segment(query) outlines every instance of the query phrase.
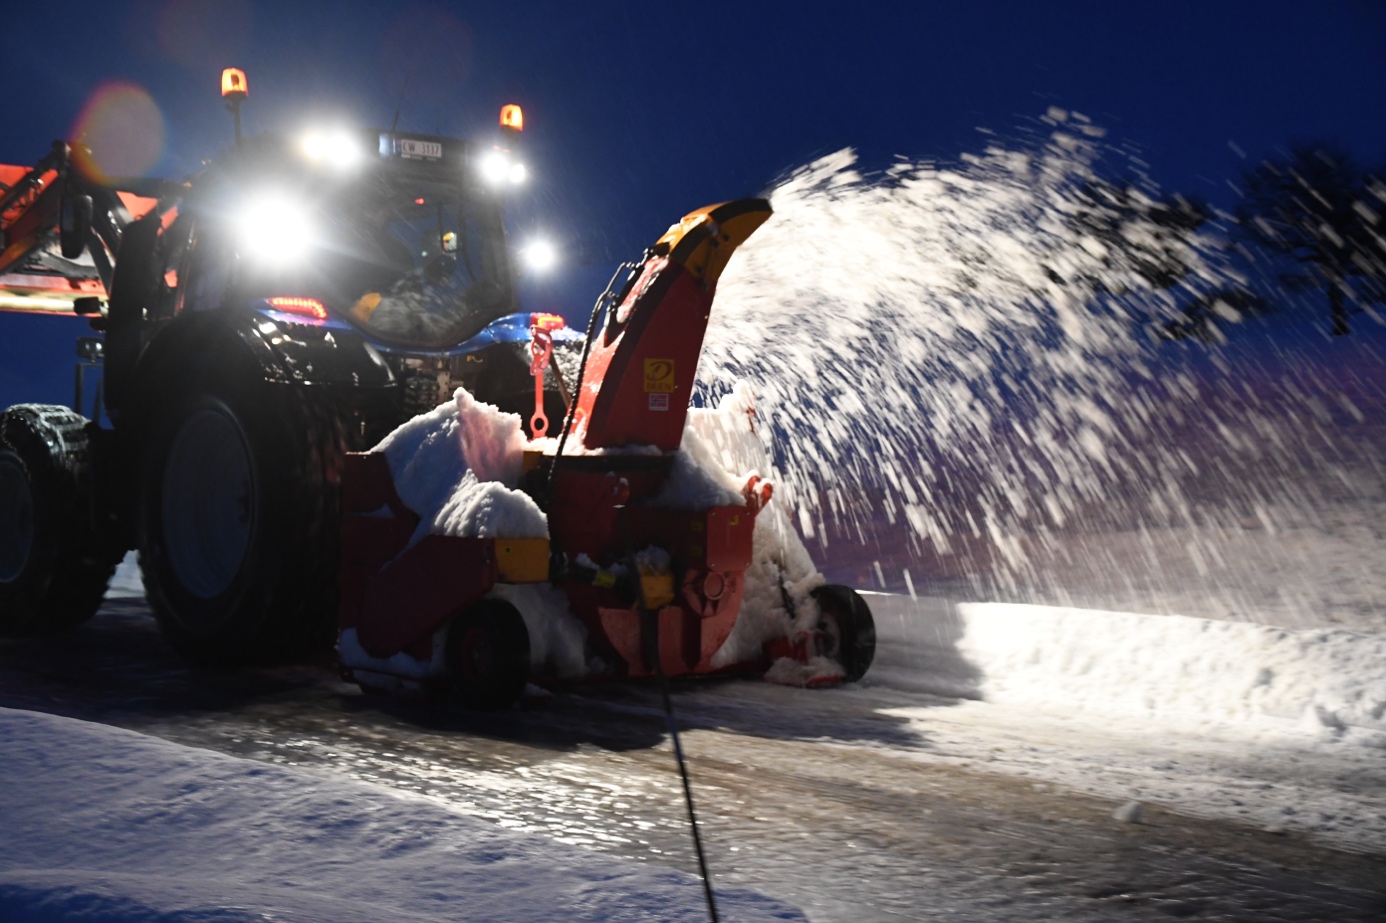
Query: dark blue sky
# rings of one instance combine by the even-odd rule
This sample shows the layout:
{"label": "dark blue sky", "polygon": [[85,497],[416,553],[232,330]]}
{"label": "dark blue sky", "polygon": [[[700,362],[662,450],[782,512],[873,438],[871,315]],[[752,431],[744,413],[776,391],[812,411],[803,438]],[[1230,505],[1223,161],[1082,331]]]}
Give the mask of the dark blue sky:
{"label": "dark blue sky", "polygon": [[216,95],[220,67],[234,64],[248,71],[252,95],[244,112],[248,131],[289,128],[329,112],[368,125],[389,125],[407,71],[401,128],[466,136],[491,128],[501,103],[520,102],[527,112],[526,141],[535,178],[519,220],[544,225],[600,258],[632,257],[683,212],[711,202],[760,192],[777,175],[842,146],[857,146],[867,166],[883,166],[895,155],[948,159],[979,146],[978,125],[1007,135],[1054,104],[1083,112],[1108,129],[1113,140],[1138,146],[1161,186],[1226,202],[1240,161],[1229,141],[1257,160],[1287,141],[1336,138],[1365,161],[1386,161],[1386,4],[1379,0],[1163,0],[1157,3],[1049,2],[672,3],[584,2],[301,3],[294,0],[138,0],[132,3],[62,3],[57,12],[7,10],[0,78],[7,100],[0,161],[24,164],[42,153],[51,139],[68,136],[91,95],[109,81],[127,81],[145,89],[162,115],[166,139],[152,173],[180,177],[230,141],[230,125]]}

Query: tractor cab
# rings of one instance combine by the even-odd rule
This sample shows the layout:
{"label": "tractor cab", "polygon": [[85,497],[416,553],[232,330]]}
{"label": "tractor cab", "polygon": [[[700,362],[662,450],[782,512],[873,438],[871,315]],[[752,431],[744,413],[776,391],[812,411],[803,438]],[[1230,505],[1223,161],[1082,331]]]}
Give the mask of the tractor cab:
{"label": "tractor cab", "polygon": [[187,294],[177,300],[171,313],[236,306],[282,315],[286,322],[352,326],[385,350],[448,350],[461,345],[496,320],[516,311],[515,289],[502,212],[504,187],[511,184],[509,165],[497,183],[493,159],[506,154],[458,140],[380,131],[339,131],[290,137],[264,136],[244,141],[196,180],[181,208],[186,225],[168,239],[167,248],[185,250]]}

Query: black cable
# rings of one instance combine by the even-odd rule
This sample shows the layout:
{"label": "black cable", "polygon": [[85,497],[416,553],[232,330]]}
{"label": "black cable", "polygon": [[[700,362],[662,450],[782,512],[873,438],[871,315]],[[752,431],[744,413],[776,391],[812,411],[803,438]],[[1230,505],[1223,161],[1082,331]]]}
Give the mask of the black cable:
{"label": "black cable", "polygon": [[664,711],[681,777],[699,869],[702,880],[711,923],[718,923],[719,919],[716,907],[715,898],[698,826],[689,776],[681,744],[677,722],[673,709],[668,680],[656,652],[656,671],[660,682]]}
{"label": "black cable", "polygon": [[618,279],[623,272],[631,272],[638,265],[627,262],[618,267],[601,296],[597,299],[590,316],[575,384],[565,417],[556,452],[548,468],[542,498],[538,505],[546,511],[551,500],[555,473],[576,416],[586,366],[599,319],[603,314]]}
{"label": "black cable", "polygon": [[698,825],[689,775],[671,697],[668,678],[662,666],[657,636],[658,626],[657,614],[649,608],[631,544],[625,506],[617,506],[619,533],[624,547],[627,567],[635,583],[636,597],[642,624],[642,646],[648,659],[652,661],[660,685],[663,707],[682,783],[699,870],[703,885],[711,923],[719,923],[714,892]]}

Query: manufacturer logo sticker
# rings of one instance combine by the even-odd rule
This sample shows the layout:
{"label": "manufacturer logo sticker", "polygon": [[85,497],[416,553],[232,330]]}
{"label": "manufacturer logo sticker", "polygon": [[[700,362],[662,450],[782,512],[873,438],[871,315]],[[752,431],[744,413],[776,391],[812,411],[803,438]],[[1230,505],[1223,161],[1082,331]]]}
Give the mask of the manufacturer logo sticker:
{"label": "manufacturer logo sticker", "polygon": [[657,392],[655,393],[650,393],[648,402],[649,410],[654,411],[665,412],[669,410],[670,402],[668,393]]}
{"label": "manufacturer logo sticker", "polygon": [[649,392],[658,392],[669,393],[675,390],[675,367],[673,359],[656,359],[646,358],[644,362],[644,391]]}

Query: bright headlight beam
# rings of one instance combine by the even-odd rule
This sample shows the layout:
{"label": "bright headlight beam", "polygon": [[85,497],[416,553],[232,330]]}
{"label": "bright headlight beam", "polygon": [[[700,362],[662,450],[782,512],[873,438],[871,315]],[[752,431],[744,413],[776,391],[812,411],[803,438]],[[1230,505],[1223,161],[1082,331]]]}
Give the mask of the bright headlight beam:
{"label": "bright headlight beam", "polygon": [[304,155],[311,161],[340,169],[350,168],[360,161],[362,154],[361,146],[351,134],[341,129],[312,131],[302,137],[300,147]]}
{"label": "bright headlight beam", "polygon": [[510,165],[508,172],[508,177],[511,183],[517,185],[523,184],[528,177],[528,172],[525,164],[517,162]]}
{"label": "bright headlight beam", "polygon": [[548,240],[537,239],[529,242],[520,251],[520,255],[526,267],[537,272],[545,272],[553,268],[558,260],[558,254],[556,249]]}
{"label": "bright headlight beam", "polygon": [[268,264],[285,264],[302,257],[308,248],[313,233],[312,222],[305,207],[290,197],[275,193],[263,193],[250,200],[238,217],[236,224],[242,246],[247,256]]}
{"label": "bright headlight beam", "polygon": [[497,185],[504,183],[510,174],[511,166],[509,159],[503,152],[494,150],[482,155],[478,165],[482,177],[490,184]]}

